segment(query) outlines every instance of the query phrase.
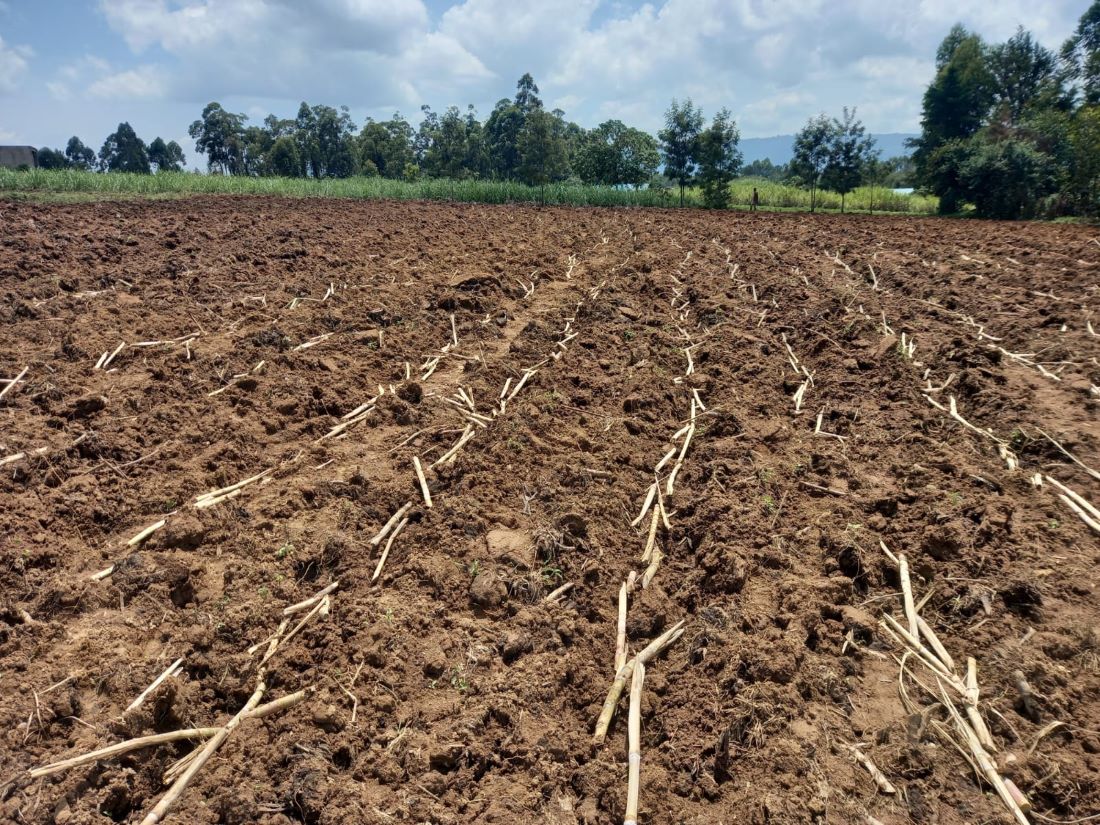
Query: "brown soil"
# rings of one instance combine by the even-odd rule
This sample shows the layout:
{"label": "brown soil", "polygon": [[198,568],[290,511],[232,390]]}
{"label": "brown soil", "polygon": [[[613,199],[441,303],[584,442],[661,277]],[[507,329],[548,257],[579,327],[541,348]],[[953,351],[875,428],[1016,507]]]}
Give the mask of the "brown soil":
{"label": "brown soil", "polygon": [[[283,609],[339,579],[330,615],[310,622],[273,661],[266,699],[313,687],[309,700],[284,713],[244,723],[199,774],[167,819],[178,823],[621,822],[626,794],[626,698],[603,745],[592,744],[592,728],[613,676],[618,588],[643,551],[649,519],[632,529],[657,463],[689,415],[693,388],[705,404],[657,539],[665,558],[650,587],[632,595],[626,630],[633,651],[682,618],[685,636],[647,668],[642,705],[643,823],[916,823],[1009,822],[1003,806],[936,728],[945,715],[912,679],[906,687],[926,718],[909,716],[898,693],[898,648],[877,625],[883,611],[902,617],[897,574],[878,544],[908,555],[922,612],[959,663],[976,656],[984,715],[998,745],[997,763],[1043,815],[1066,820],[1100,811],[1100,619],[1096,589],[1097,536],[1032,474],[1046,472],[1097,502],[1099,486],[1040,435],[1040,427],[1089,465],[1100,468],[1100,340],[1085,327],[1099,299],[1100,245],[1092,228],[888,218],[201,198],[155,202],[0,206],[0,377],[30,369],[0,403],[0,463],[0,503],[0,821],[32,823],[138,822],[163,794],[162,772],[193,746],[171,743],[32,781],[26,769],[142,734],[225,723],[253,693],[256,660],[246,650],[272,635]],[[424,508],[410,459],[435,460],[455,443],[467,421],[443,398],[463,387],[490,420],[450,463],[428,473],[435,507]],[[377,583],[371,537],[407,499],[416,503]],[[993,441],[965,428],[924,398],[953,375],[948,387],[928,395],[1008,444],[1021,466],[1010,472]],[[272,468],[270,475],[220,505],[196,511],[194,497]],[[339,438],[317,441],[350,411],[391,384],[373,412]],[[885,796],[844,746],[859,743],[899,790]],[[503,384],[554,353],[502,412],[490,416]],[[135,712],[123,710],[177,656],[185,666]],[[191,343],[124,349],[103,371],[93,367],[119,344],[187,336]],[[791,398],[800,386],[782,338],[813,377],[799,415]],[[425,381],[421,365],[450,341],[453,314],[459,345]],[[1020,669],[1035,692],[1030,712],[1013,687]],[[143,527],[168,519],[145,543],[126,545]],[[917,342],[913,362],[899,355],[901,333]],[[576,585],[559,603],[542,599],[565,581]],[[1058,381],[993,346],[1042,364]],[[696,372],[685,377],[688,339]]]}

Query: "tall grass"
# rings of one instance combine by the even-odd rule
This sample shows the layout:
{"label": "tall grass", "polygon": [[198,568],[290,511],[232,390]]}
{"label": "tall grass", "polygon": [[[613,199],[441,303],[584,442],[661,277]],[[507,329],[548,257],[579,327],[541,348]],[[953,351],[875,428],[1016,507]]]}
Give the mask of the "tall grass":
{"label": "tall grass", "polygon": [[[182,172],[147,175],[119,173],[101,174],[72,170],[33,170],[19,171],[0,169],[0,193],[50,193],[97,196],[167,196],[197,194],[246,194],[297,197],[338,197],[368,199],[443,200],[489,203],[543,203],[576,206],[672,206],[678,204],[678,191],[654,188],[640,190],[562,182],[537,188],[510,181],[426,179],[411,182],[373,177],[326,179],[235,177]],[[759,189],[762,208],[809,209],[809,193],[796,187],[747,177],[731,184],[733,206],[749,206],[753,185]],[[927,213],[936,211],[935,198],[899,195],[878,188],[875,193],[875,211]],[[868,209],[870,190],[863,188],[849,195],[846,206],[853,211]],[[819,192],[820,205],[826,209],[840,209],[839,195]],[[701,206],[702,198],[696,189],[687,191],[686,203]]]}
{"label": "tall grass", "polygon": [[[913,194],[901,194],[882,187],[859,187],[844,198],[845,209],[851,211],[877,211],[898,213],[933,214],[938,210],[938,198]],[[758,178],[739,178],[731,184],[732,201],[735,206],[747,206],[751,204],[752,191],[755,186],[758,190],[762,209],[810,209],[810,192],[794,186]],[[841,197],[838,193],[818,190],[816,197],[818,209],[839,211],[841,207]]]}
{"label": "tall grass", "polygon": [[357,177],[342,179],[319,179],[227,176],[190,173],[161,173],[150,175],[119,173],[100,174],[73,170],[41,170],[16,171],[0,169],[0,192],[36,192],[150,196],[185,194],[248,194],[296,197],[337,197],[371,199],[470,201],[488,203],[542,202],[553,204],[584,206],[657,206],[670,204],[667,194],[656,190],[634,190],[566,183],[550,184],[543,188],[508,181],[427,179],[410,182],[374,177]]}

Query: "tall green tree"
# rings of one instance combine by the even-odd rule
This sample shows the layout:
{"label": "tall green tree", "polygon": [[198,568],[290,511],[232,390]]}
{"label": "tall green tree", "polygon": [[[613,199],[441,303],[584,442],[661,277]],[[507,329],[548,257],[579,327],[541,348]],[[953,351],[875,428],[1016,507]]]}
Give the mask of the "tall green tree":
{"label": "tall green tree", "polygon": [[369,163],[382,177],[399,179],[404,176],[406,167],[415,164],[413,148],[414,132],[412,126],[399,113],[395,113],[389,120],[380,122],[368,119],[357,139],[361,167],[369,170]]}
{"label": "tall green tree", "polygon": [[312,108],[312,135],[309,142],[313,153],[311,174],[315,177],[345,178],[355,174],[357,165],[352,143],[354,126],[347,107],[343,106],[338,110],[330,106],[319,105]]}
{"label": "tall green tree", "polygon": [[937,48],[935,66],[937,72],[943,70],[951,61],[959,47],[974,36],[960,23],[955,23]]}
{"label": "tall green tree", "polygon": [[232,175],[244,173],[244,155],[243,126],[247,119],[245,115],[227,112],[218,102],[210,102],[203,110],[201,118],[193,122],[189,128],[189,136],[195,140],[197,152],[208,155],[208,171]]}
{"label": "tall green tree", "polygon": [[276,142],[283,137],[293,139],[296,134],[297,124],[295,119],[282,119],[272,114],[264,118],[262,125],[245,126],[241,138],[243,149],[242,174],[249,176],[277,175],[293,177],[300,177],[305,173],[300,164],[300,157],[295,149],[294,157],[299,161],[299,168],[293,170],[282,167],[279,172],[274,169],[272,163],[272,154]]}
{"label": "tall green tree", "polygon": [[[921,135],[914,156],[918,183],[939,195],[941,212],[958,212],[969,202],[980,216],[1009,218],[1087,210],[1088,194],[1082,194],[1079,171],[1092,168],[1078,148],[1088,143],[1088,129],[1078,133],[1075,126],[1089,122],[1073,110],[1075,93],[1084,93],[1090,44],[1100,40],[1100,0],[1085,14],[1059,59],[1022,28],[1004,43],[987,46],[960,27],[953,28],[937,53],[937,74],[925,93]],[[1080,134],[1084,144],[1075,143]]]}
{"label": "tall green tree", "polygon": [[1065,75],[1067,79],[1078,87],[1083,103],[1087,106],[1100,105],[1100,0],[1094,0],[1082,16],[1074,33],[1062,47],[1061,55],[1066,70]]}
{"label": "tall green tree", "polygon": [[629,127],[618,120],[608,120],[590,131],[582,138],[573,163],[574,170],[583,182],[595,184],[639,186],[649,181],[660,165],[659,145],[652,136],[640,130]]}
{"label": "tall green tree", "polygon": [[874,140],[866,134],[865,126],[856,118],[856,110],[844,107],[842,119],[833,119],[830,141],[829,159],[822,175],[822,186],[841,195],[842,201],[841,211],[844,212],[846,195],[860,185],[869,162],[874,156]]}
{"label": "tall green tree", "polygon": [[982,127],[994,103],[995,81],[988,64],[986,47],[981,38],[956,25],[937,50],[937,73],[924,95],[922,105],[922,133],[913,144],[919,180],[939,196],[941,212],[953,212],[958,209],[959,191],[945,187],[955,176],[942,174],[934,167],[934,158],[941,157],[936,151],[949,142],[968,139]]}
{"label": "tall green tree", "polygon": [[518,147],[519,136],[524,126],[526,117],[524,111],[511,100],[506,98],[497,102],[486,121],[484,128],[486,148],[492,175],[499,179],[515,179],[520,162]]}
{"label": "tall green tree", "polygon": [[146,145],[137,135],[128,122],[119,123],[115,132],[107,137],[99,153],[100,166],[103,171],[149,174],[151,170]]}
{"label": "tall green tree", "polygon": [[671,179],[677,181],[680,191],[680,205],[684,206],[684,194],[687,184],[693,180],[697,167],[698,139],[703,127],[703,116],[701,110],[695,107],[690,98],[681,103],[674,99],[665,114],[665,128],[658,133],[665,167],[665,174]]}
{"label": "tall green tree", "polygon": [[921,165],[918,172],[918,180],[921,185],[939,196],[938,211],[942,214],[954,214],[962,209],[966,191],[962,170],[971,153],[970,138],[950,140],[940,144],[922,158]]}
{"label": "tall green tree", "polygon": [[511,100],[506,98],[499,100],[484,124],[484,146],[492,176],[499,179],[515,179],[521,176],[520,137],[525,127],[527,118],[532,114],[543,110],[543,103],[538,96],[539,89],[530,73],[525,73],[517,82],[515,98]]}
{"label": "tall green tree", "polygon": [[949,141],[936,149],[931,158],[932,183],[940,189],[954,193],[957,204],[972,203],[979,217],[1011,219],[1036,215],[1044,198],[1058,190],[1058,167],[1051,156],[1038,150],[1031,141],[1012,135],[1005,136],[992,130],[984,130],[970,138]]}
{"label": "tall green tree", "polygon": [[515,105],[526,115],[544,106],[538,95],[539,89],[530,73],[524,73],[517,83],[517,91],[515,97]]}
{"label": "tall green tree", "polygon": [[960,174],[964,199],[974,203],[978,214],[984,217],[1010,219],[1035,216],[1041,198],[1056,191],[1057,169],[1051,157],[1039,151],[1028,141],[1011,138],[1000,140],[979,139],[968,142],[968,151],[961,165]]}
{"label": "tall green tree", "polygon": [[273,141],[280,137],[287,136],[293,137],[297,128],[297,124],[296,120],[287,118],[282,119],[273,114],[269,114],[263,121],[263,128],[271,137]]}
{"label": "tall green tree", "polygon": [[657,172],[660,166],[660,154],[658,142],[651,134],[629,126],[616,143],[619,155],[618,168],[618,183],[633,186],[637,188],[648,182]]}
{"label": "tall green tree", "polygon": [[465,116],[466,139],[464,167],[472,178],[484,178],[489,176],[490,172],[489,154],[484,130],[478,118],[476,109],[471,103],[467,108]]}
{"label": "tall green tree", "polygon": [[429,105],[421,105],[422,119],[421,123],[415,134],[413,143],[414,153],[418,163],[422,166],[430,150],[440,131],[440,115],[432,110]]}
{"label": "tall green tree", "polygon": [[573,165],[574,171],[585,184],[613,184],[617,176],[617,158],[614,146],[614,134],[617,128],[623,126],[620,121],[609,121],[591,130],[578,152]]}
{"label": "tall green tree", "polygon": [[1006,124],[1019,125],[1030,110],[1062,106],[1065,97],[1058,74],[1058,62],[1055,54],[1038,43],[1029,32],[1020,27],[1007,42],[994,46],[989,50],[988,63],[992,81],[993,101],[1000,120]]}
{"label": "tall green tree", "polygon": [[742,155],[738,148],[740,133],[728,109],[722,109],[714,117],[710,126],[700,132],[697,142],[697,158],[699,166],[699,177],[703,192],[704,204],[707,208],[728,208],[731,195],[730,184],[741,167]]}
{"label": "tall green tree", "polygon": [[270,153],[277,136],[269,129],[265,120],[265,124],[261,126],[254,125],[246,126],[243,130],[241,139],[243,146],[243,167],[242,174],[249,176],[260,176],[272,174],[270,167]]}
{"label": "tall green tree", "polygon": [[1093,217],[1100,217],[1100,104],[1082,106],[1074,115],[1069,132],[1071,155],[1067,171],[1066,195],[1074,212]]}
{"label": "tall green tree", "polygon": [[320,148],[317,138],[317,118],[314,109],[304,101],[300,105],[295,120],[295,138],[298,144],[299,156],[302,166],[301,177],[320,177],[321,162],[320,153]]}
{"label": "tall green tree", "polygon": [[815,211],[817,191],[822,182],[822,177],[832,157],[835,130],[834,123],[823,113],[809,119],[807,123],[795,136],[793,147],[793,156],[789,166],[791,173],[811,190],[811,212]]}
{"label": "tall green tree", "polygon": [[301,159],[299,154],[297,141],[291,135],[283,135],[275,139],[267,156],[267,168],[271,174],[282,177],[301,177],[302,167]]}
{"label": "tall green tree", "polygon": [[969,137],[980,128],[995,100],[996,82],[989,68],[986,45],[978,35],[970,34],[958,41],[945,64],[940,70],[923,98],[922,128],[935,140],[942,141]]}
{"label": "tall green tree", "polygon": [[422,170],[429,176],[459,179],[480,176],[482,171],[480,159],[481,145],[481,128],[472,114],[472,106],[465,117],[457,107],[451,106],[440,116],[425,107],[426,115],[418,134],[418,156]]}
{"label": "tall green tree", "polygon": [[568,159],[564,138],[564,123],[553,114],[541,109],[534,109],[526,116],[523,128],[518,137],[519,178],[529,185],[545,187],[549,183],[563,179],[569,174]]}
{"label": "tall green tree", "polygon": [[176,172],[181,171],[185,162],[184,154],[180,145],[174,140],[166,143],[159,135],[148,145],[148,156],[150,164],[157,172],[164,171],[171,171]]}
{"label": "tall green tree", "polygon": [[68,160],[62,151],[44,146],[38,149],[37,154],[36,161],[38,168],[47,169],[60,169],[69,168],[70,164]]}
{"label": "tall green tree", "polygon": [[588,136],[588,130],[575,122],[566,120],[566,113],[560,109],[555,109],[551,111],[562,123],[562,135],[572,175],[575,171],[575,163]]}
{"label": "tall green tree", "polygon": [[67,144],[65,151],[65,157],[70,167],[82,170],[91,170],[94,166],[96,157],[94,150],[87,146],[76,136],[71,136]]}

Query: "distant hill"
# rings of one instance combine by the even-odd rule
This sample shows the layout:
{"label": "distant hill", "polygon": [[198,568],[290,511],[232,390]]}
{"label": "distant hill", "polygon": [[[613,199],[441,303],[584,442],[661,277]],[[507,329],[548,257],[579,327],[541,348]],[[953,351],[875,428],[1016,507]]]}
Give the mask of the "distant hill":
{"label": "distant hill", "polygon": [[[741,138],[740,145],[745,163],[767,158],[777,165],[789,162],[792,156],[793,135],[780,135],[775,137],[759,138]],[[904,146],[905,141],[919,135],[904,133],[873,134],[876,142],[876,148],[881,151],[881,158],[887,158],[902,155],[908,155],[912,152]]]}

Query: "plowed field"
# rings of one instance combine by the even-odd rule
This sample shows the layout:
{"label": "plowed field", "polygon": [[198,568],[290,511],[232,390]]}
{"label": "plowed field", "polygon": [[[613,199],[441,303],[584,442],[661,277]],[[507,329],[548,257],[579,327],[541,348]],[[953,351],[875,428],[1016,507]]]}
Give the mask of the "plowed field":
{"label": "plowed field", "polygon": [[[993,785],[1008,779],[1030,803],[1032,821],[1067,820],[1100,812],[1100,529],[1088,502],[1100,502],[1100,244],[1095,228],[917,219],[227,198],[77,204],[0,203],[0,621],[0,821],[27,823],[143,822],[180,774],[179,796],[156,812],[172,823],[618,823],[627,805],[629,693],[639,687],[640,823],[983,823],[1015,821]],[[33,775],[28,771],[137,737],[195,728],[195,734]],[[622,693],[604,737],[593,733],[617,674]],[[632,657],[664,633],[669,644],[638,669]],[[625,644],[617,650],[620,604],[625,605]]]}

